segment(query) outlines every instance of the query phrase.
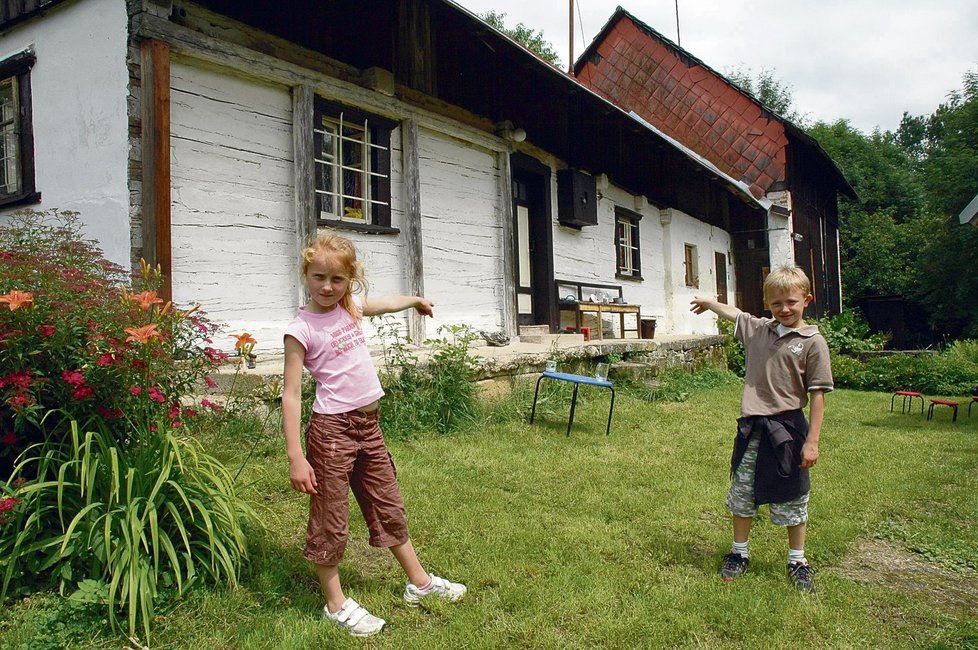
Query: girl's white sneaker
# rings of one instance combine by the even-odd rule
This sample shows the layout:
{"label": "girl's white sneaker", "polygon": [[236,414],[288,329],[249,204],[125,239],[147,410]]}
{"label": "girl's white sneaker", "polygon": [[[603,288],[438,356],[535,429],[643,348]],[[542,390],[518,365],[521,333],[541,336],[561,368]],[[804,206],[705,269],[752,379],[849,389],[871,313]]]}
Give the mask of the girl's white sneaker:
{"label": "girl's white sneaker", "polygon": [[324,617],[330,620],[339,627],[349,632],[354,637],[366,637],[380,632],[387,621],[372,615],[352,598],[348,598],[337,612],[333,613],[329,612],[328,606],[324,606],[323,613]]}
{"label": "girl's white sneaker", "polygon": [[451,582],[434,574],[430,574],[431,583],[428,588],[423,590],[412,583],[408,582],[404,592],[403,599],[408,606],[417,607],[422,600],[432,596],[454,602],[460,600],[468,590],[464,584]]}

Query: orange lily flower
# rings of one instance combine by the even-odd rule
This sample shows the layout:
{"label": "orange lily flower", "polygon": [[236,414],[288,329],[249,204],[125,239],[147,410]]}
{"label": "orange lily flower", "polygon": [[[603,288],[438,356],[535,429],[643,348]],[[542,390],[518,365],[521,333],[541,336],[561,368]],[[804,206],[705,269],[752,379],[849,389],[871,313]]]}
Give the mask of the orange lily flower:
{"label": "orange lily flower", "polygon": [[0,295],[0,303],[6,303],[11,311],[17,310],[22,307],[27,307],[33,305],[33,294],[30,292],[24,292],[17,290],[11,290],[9,294]]}
{"label": "orange lily flower", "polygon": [[123,331],[130,335],[126,340],[126,342],[133,341],[143,344],[149,343],[151,339],[160,337],[160,332],[157,331],[157,324],[153,323],[139,328],[125,328]]}
{"label": "orange lily flower", "polygon": [[237,339],[235,346],[235,349],[240,350],[247,346],[249,351],[258,343],[247,331],[239,335],[232,334],[230,336]]}
{"label": "orange lily flower", "polygon": [[137,294],[130,295],[130,299],[136,302],[142,310],[149,310],[154,304],[163,304],[164,300],[160,299],[155,291],[144,291]]}

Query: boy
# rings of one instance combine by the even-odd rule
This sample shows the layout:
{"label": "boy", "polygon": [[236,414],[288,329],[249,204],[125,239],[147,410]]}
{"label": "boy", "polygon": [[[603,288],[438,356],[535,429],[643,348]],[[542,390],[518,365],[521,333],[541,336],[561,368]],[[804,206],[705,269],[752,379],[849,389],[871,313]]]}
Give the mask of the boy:
{"label": "boy", "polygon": [[[812,300],[809,279],[798,267],[780,267],[770,273],[763,284],[765,301],[775,318],[758,318],[715,300],[695,297],[690,311],[700,314],[708,310],[735,323],[734,336],[744,343],[746,355],[745,383],[731,466],[732,480],[726,503],[732,514],[734,540],[731,552],[726,556],[720,573],[725,582],[744,575],[749,563],[748,535],[759,504],[769,503],[772,524],[788,527],[788,576],[800,591],[814,592],[812,572],[804,553],[810,483],[809,470],[818,461],[818,446],[824,411],[824,394],[833,389],[828,347],[815,325],[806,325],[803,319],[804,310]],[[803,410],[811,394],[810,423],[806,422]]]}

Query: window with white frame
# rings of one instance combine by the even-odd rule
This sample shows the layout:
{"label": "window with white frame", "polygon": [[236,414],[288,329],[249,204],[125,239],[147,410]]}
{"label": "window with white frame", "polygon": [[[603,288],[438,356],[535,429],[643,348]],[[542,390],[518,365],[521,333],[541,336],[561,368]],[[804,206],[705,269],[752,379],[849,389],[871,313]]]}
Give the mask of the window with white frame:
{"label": "window with white frame", "polygon": [[0,62],[0,205],[4,206],[39,202],[40,196],[35,190],[32,119],[30,87],[30,71],[35,61],[34,53],[26,51]]}
{"label": "window with white frame", "polygon": [[616,206],[615,211],[615,237],[617,256],[617,269],[616,276],[624,278],[641,279],[641,262],[639,228],[640,214]]}
{"label": "window with white frame", "polygon": [[685,243],[684,248],[685,286],[693,288],[699,288],[698,258],[696,245]]}
{"label": "window with white frame", "polygon": [[391,133],[396,123],[377,116],[317,98],[315,102],[314,131],[314,165],[317,221],[322,224],[356,227],[389,227],[391,220],[390,190],[391,160]]}

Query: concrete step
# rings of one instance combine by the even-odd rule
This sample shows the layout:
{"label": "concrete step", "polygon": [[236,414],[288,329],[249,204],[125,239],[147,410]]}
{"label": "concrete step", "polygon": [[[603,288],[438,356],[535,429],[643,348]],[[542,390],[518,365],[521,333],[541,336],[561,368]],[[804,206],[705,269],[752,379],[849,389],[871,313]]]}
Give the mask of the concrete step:
{"label": "concrete step", "polygon": [[545,336],[550,334],[550,329],[548,325],[519,325],[519,335],[522,342],[524,336],[534,337],[537,336]]}
{"label": "concrete step", "polygon": [[580,334],[567,333],[551,334],[550,333],[539,335],[532,334],[528,335],[522,333],[519,337],[519,343],[541,345],[551,345],[556,343],[559,348],[576,345],[583,345],[585,342],[584,336]]}

